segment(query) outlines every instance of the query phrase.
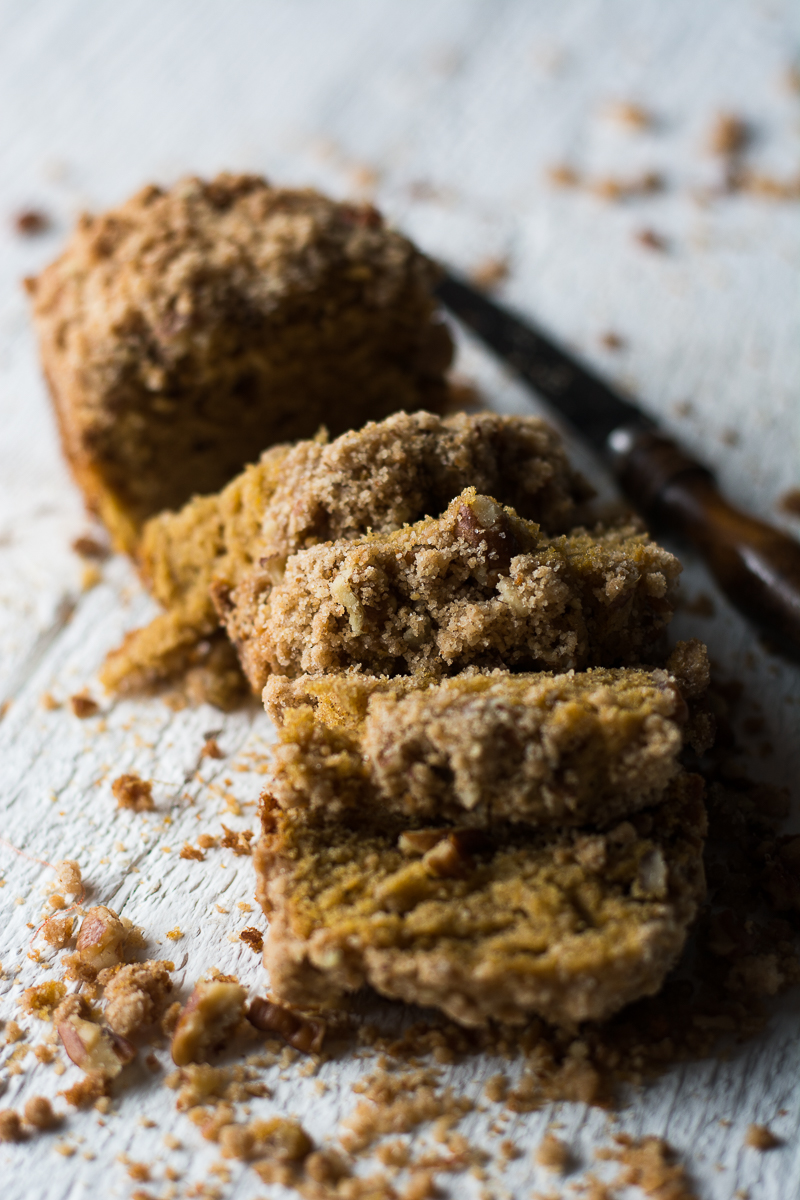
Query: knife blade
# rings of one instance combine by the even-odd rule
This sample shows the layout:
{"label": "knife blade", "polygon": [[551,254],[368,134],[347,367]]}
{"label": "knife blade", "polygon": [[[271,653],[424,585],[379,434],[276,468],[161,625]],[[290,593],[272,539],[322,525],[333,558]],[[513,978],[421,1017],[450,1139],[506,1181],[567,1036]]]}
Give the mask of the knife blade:
{"label": "knife blade", "polygon": [[512,313],[463,280],[445,270],[437,290],[441,303],[541,395],[590,447],[606,459],[629,501],[659,529],[674,532],[698,548],[718,583],[731,602],[767,635],[770,645],[793,658],[800,658],[800,543],[782,531],[733,507],[721,494],[709,469],[688,453],[633,402],[625,398],[531,322]]}

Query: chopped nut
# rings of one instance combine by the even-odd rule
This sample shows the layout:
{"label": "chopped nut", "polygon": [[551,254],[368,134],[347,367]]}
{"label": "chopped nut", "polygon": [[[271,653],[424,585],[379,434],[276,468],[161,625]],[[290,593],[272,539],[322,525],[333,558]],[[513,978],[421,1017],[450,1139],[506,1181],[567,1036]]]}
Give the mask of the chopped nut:
{"label": "chopped nut", "polygon": [[173,1060],[180,1067],[195,1062],[203,1062],[210,1051],[225,1042],[243,1017],[246,998],[246,991],[233,976],[226,976],[215,971],[211,976],[198,982],[177,1020],[171,1046]]}
{"label": "chopped nut", "polygon": [[252,950],[259,955],[263,950],[263,934],[255,927],[247,927],[240,931],[239,938],[244,943]]}
{"label": "chopped nut", "polygon": [[74,715],[80,719],[85,719],[96,715],[99,710],[99,704],[85,692],[70,696],[69,702],[70,708]]}
{"label": "chopped nut", "polygon": [[746,1145],[759,1151],[764,1152],[782,1145],[782,1141],[767,1127],[763,1125],[751,1124],[746,1131],[745,1142]]}
{"label": "chopped nut", "polygon": [[54,1111],[50,1100],[43,1096],[39,1095],[28,1098],[24,1107],[24,1118],[27,1124],[41,1130],[48,1130],[57,1126],[61,1119]]}
{"label": "chopped nut", "polygon": [[90,1020],[90,1010],[82,997],[74,994],[65,999],[56,1011],[54,1018],[60,1039],[69,1058],[88,1075],[97,1075],[107,1079],[115,1078],[125,1065],[135,1057],[135,1048],[126,1039]]}
{"label": "chopped nut", "polygon": [[174,964],[166,961],[149,960],[143,963],[137,963],[124,966],[113,975],[105,990],[106,1003],[105,1018],[111,1029],[117,1034],[127,1037],[154,1023],[162,1016],[166,1003],[166,998],[173,988],[170,973]]}
{"label": "chopped nut", "polygon": [[18,1113],[12,1109],[4,1109],[0,1111],[0,1142],[16,1142],[22,1140],[22,1123]]}
{"label": "chopped nut", "polygon": [[274,1003],[264,998],[256,998],[250,1005],[247,1016],[249,1021],[258,1029],[265,1032],[276,1032],[292,1047],[304,1053],[318,1053],[322,1046],[326,1030],[324,1021],[305,1018],[280,1005]]}
{"label": "chopped nut", "polygon": [[118,808],[129,809],[136,812],[153,811],[155,807],[152,795],[152,782],[144,780],[136,773],[129,773],[118,776],[112,783],[112,793],[117,801]]}
{"label": "chopped nut", "polygon": [[121,961],[123,947],[130,931],[115,912],[106,906],[97,906],[88,910],[81,925],[76,944],[77,954],[81,963],[88,965],[97,971],[117,965]]}

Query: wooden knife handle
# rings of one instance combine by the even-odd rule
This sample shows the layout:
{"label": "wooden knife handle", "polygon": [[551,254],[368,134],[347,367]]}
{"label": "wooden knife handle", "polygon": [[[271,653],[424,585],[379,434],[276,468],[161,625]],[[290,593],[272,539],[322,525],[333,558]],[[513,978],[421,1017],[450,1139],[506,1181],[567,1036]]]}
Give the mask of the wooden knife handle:
{"label": "wooden knife handle", "polygon": [[738,510],[721,495],[710,472],[679,448],[670,438],[650,430],[622,430],[615,431],[608,442],[620,484],[632,503],[662,527],[673,529],[693,543],[703,556],[718,583],[733,604],[770,636],[796,655],[800,653],[800,543],[783,532]]}

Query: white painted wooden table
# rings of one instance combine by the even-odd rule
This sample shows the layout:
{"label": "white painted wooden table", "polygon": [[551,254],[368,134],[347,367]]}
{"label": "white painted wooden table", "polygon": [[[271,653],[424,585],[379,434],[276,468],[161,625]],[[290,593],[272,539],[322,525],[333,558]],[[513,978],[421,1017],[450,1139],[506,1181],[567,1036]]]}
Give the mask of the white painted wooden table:
{"label": "white painted wooden table", "polygon": [[[211,964],[235,971],[253,988],[264,981],[257,958],[232,935],[263,918],[236,907],[254,903],[251,860],[212,850],[205,865],[178,859],[181,842],[218,826],[252,827],[260,777],[254,769],[272,734],[258,709],[225,717],[210,708],[173,714],[158,701],[103,705],[103,718],[86,721],[40,707],[45,690],[60,700],[89,685],[106,651],[153,610],[126,561],[110,560],[97,587],[80,592],[80,564],[68,546],[88,525],[60,457],[19,282],[54,256],[79,209],[115,203],[145,182],[226,168],[262,170],[279,182],[314,183],[340,195],[366,191],[427,248],[465,269],[490,256],[508,256],[512,270],[503,294],[630,388],[715,468],[733,499],[774,520],[778,494],[800,483],[798,206],[736,197],[705,205],[697,197],[719,174],[703,147],[710,121],[721,107],[742,113],[758,130],[753,161],[783,177],[797,169],[800,102],[784,83],[800,41],[797,14],[788,0],[539,0],[117,0],[3,0],[0,17],[0,699],[10,702],[0,728],[1,835],[37,859],[78,858],[94,902],[108,903],[145,928],[152,954],[176,958],[183,987]],[[744,1187],[753,1199],[800,1195],[797,996],[781,1004],[767,1033],[727,1059],[677,1068],[633,1100],[621,1119],[626,1131],[663,1134],[687,1157],[700,1196],[725,1200]],[[200,1179],[216,1153],[174,1109],[173,1096],[144,1072],[102,1127],[95,1113],[71,1114],[61,1133],[0,1150],[2,1200],[128,1195],[134,1186],[115,1157],[122,1152],[154,1164],[154,1193],[161,1195],[166,1162]],[[761,652],[752,631],[715,595],[714,619],[679,617],[675,633],[704,635],[718,664],[762,704],[775,756],[758,764],[762,776],[794,785],[800,771],[800,673]],[[19,988],[42,978],[27,952],[53,872],[0,846],[0,1017],[18,1017]],[[350,1086],[365,1066],[356,1060],[322,1067],[328,1091],[290,1071],[264,1107],[299,1113],[314,1136],[325,1137],[354,1102]],[[669,186],[660,196],[616,206],[547,185],[546,167],[567,160],[596,175],[662,171]],[[0,1050],[0,1108],[71,1083],[27,1057],[22,1075],[7,1072],[11,1047]],[[484,383],[498,408],[530,411],[534,403],[473,345],[463,343],[461,367]],[[116,811],[109,781],[128,768],[156,781],[157,813],[143,816]],[[586,1165],[607,1127],[602,1113],[565,1105],[562,1132]],[[528,1153],[510,1165],[496,1191],[521,1197],[548,1184]],[[653,129],[635,135],[607,117],[614,100],[640,101],[658,118]],[[55,218],[52,233],[25,241],[11,230],[10,214],[32,204]],[[742,1147],[749,1122],[766,1121],[787,1143],[766,1156]],[[506,1134],[526,1148],[537,1144],[551,1111],[513,1118]],[[474,1061],[453,1071],[460,1088],[476,1094],[497,1063]],[[251,1173],[237,1167],[225,1194],[243,1199],[266,1192]],[[647,251],[632,236],[647,226],[669,239],[669,254]],[[197,763],[200,746],[212,729],[229,757]],[[687,559],[686,590],[714,592],[701,567]],[[609,330],[624,338],[625,349],[613,354],[599,340]],[[476,1113],[463,1127],[482,1140],[487,1117]],[[462,1176],[452,1194],[478,1194],[478,1184]],[[161,1138],[169,1129],[187,1149],[169,1153]],[[229,794],[241,799],[243,816],[230,816]],[[54,1152],[64,1139],[76,1150],[70,1158]],[[175,943],[164,936],[177,925],[185,935]]]}

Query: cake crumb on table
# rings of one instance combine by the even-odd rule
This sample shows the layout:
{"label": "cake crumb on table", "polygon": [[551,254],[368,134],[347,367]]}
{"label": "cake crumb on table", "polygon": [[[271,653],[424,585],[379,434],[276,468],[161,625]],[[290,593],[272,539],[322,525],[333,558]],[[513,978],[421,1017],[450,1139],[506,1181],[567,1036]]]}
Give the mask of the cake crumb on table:
{"label": "cake crumb on table", "polygon": [[555,1173],[564,1174],[569,1166],[570,1158],[570,1151],[568,1146],[564,1141],[553,1134],[547,1133],[540,1143],[535,1154],[535,1160],[537,1164]]}
{"label": "cake crumb on table", "polygon": [[73,714],[80,719],[86,719],[95,716],[99,711],[99,705],[86,691],[72,695],[69,699],[70,708]]}
{"label": "cake crumb on table", "polygon": [[767,1126],[759,1124],[750,1124],[747,1129],[744,1142],[747,1146],[762,1152],[779,1147],[783,1144],[782,1139],[778,1138]]}
{"label": "cake crumb on table", "polygon": [[119,809],[129,809],[136,812],[147,812],[154,811],[155,807],[152,794],[152,782],[141,778],[137,773],[127,773],[119,776],[112,782],[112,793]]}

